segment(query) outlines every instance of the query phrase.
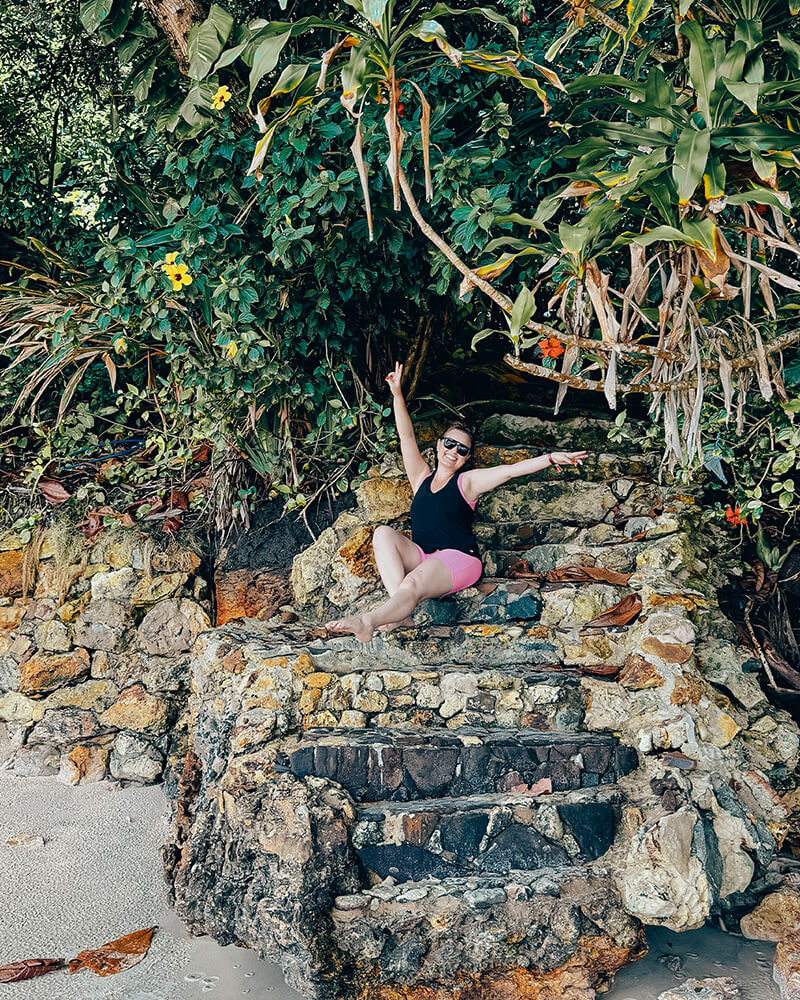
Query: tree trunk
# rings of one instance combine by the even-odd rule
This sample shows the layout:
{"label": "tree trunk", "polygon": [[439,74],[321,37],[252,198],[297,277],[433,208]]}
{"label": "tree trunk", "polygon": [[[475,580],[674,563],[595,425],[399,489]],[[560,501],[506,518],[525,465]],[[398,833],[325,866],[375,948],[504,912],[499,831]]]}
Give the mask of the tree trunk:
{"label": "tree trunk", "polygon": [[194,0],[142,0],[143,5],[155,24],[165,36],[175,57],[181,72],[188,73],[187,38],[188,34],[193,25],[204,20],[207,13],[205,7]]}

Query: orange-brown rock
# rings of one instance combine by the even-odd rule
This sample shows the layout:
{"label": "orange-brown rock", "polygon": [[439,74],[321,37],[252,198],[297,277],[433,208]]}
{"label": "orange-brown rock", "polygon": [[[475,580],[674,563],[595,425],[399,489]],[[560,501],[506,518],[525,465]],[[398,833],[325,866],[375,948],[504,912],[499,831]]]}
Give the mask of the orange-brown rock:
{"label": "orange-brown rock", "polygon": [[800,932],[777,944],[773,966],[773,978],[777,984],[780,992],[781,1000],[800,1000]]}
{"label": "orange-brown rock", "polygon": [[147,692],[140,683],[122,691],[118,699],[101,714],[100,721],[104,726],[116,728],[155,733],[163,732],[167,719],[168,709],[165,703]]}
{"label": "orange-brown rock", "polygon": [[533,968],[501,967],[479,974],[458,971],[452,982],[410,986],[380,983],[374,970],[364,970],[354,994],[358,1000],[595,1000],[597,991],[608,987],[618,971],[644,956],[648,952],[642,931],[635,945],[628,948],[618,946],[610,937],[603,935],[591,938],[581,937],[574,952],[564,965],[552,971],[541,972]]}
{"label": "orange-brown rock", "polygon": [[87,650],[80,648],[67,653],[36,653],[20,665],[20,676],[19,691],[24,694],[44,694],[57,688],[88,676],[90,669],[90,658]]}
{"label": "orange-brown rock", "polygon": [[21,622],[26,610],[26,606],[30,601],[24,602],[21,598],[11,605],[0,607],[0,629],[15,629]]}
{"label": "orange-brown rock", "polygon": [[682,643],[665,643],[653,636],[647,636],[642,640],[641,647],[644,652],[658,657],[665,662],[682,664],[689,660],[693,652],[693,647]]}
{"label": "orange-brown rock", "polygon": [[74,748],[62,756],[59,779],[70,784],[77,784],[81,782],[94,782],[103,780],[107,773],[109,756],[109,747],[98,745],[81,745]]}
{"label": "orange-brown rock", "polygon": [[372,528],[364,526],[360,528],[342,545],[337,554],[352,575],[362,579],[368,579],[377,578],[378,572],[372,549]]}
{"label": "orange-brown rock", "polygon": [[23,576],[24,554],[23,550],[0,551],[0,597],[12,597],[21,596],[23,591]]}
{"label": "orange-brown rock", "polygon": [[619,683],[624,687],[631,690],[640,690],[664,686],[665,680],[658,672],[654,664],[637,654],[632,654],[627,658],[619,676]]}
{"label": "orange-brown rock", "polygon": [[358,486],[357,493],[359,504],[367,520],[372,524],[379,524],[398,519],[408,514],[413,496],[411,487],[406,479],[377,477],[367,479]]}
{"label": "orange-brown rock", "polygon": [[422,846],[427,843],[439,823],[439,815],[433,812],[420,812],[403,816],[402,820],[404,836],[406,842],[416,846]]}
{"label": "orange-brown rock", "polygon": [[741,918],[740,927],[742,934],[749,939],[779,942],[800,932],[800,888],[786,885],[764,897],[755,909]]}
{"label": "orange-brown rock", "polygon": [[245,569],[216,573],[214,581],[216,596],[216,625],[220,626],[232,620],[243,618],[253,618],[266,619],[276,614],[281,606],[290,602],[292,596],[288,578],[284,575],[272,571],[250,570]]}
{"label": "orange-brown rock", "polygon": [[698,677],[688,674],[680,674],[675,679],[673,689],[669,699],[672,704],[680,706],[688,704],[698,704],[702,695],[702,685]]}

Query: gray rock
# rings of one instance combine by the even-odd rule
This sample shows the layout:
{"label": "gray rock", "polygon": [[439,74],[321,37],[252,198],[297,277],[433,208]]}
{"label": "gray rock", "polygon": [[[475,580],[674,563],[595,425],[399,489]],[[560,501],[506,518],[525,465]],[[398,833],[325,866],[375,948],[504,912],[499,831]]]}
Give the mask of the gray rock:
{"label": "gray rock", "polygon": [[146,614],[137,631],[138,643],[145,652],[160,656],[175,656],[189,652],[196,636],[210,625],[209,617],[199,605],[189,599],[172,599],[163,601],[156,605]]}
{"label": "gray rock", "polygon": [[51,744],[43,744],[36,746],[26,746],[18,749],[13,758],[13,772],[20,777],[36,777],[56,775],[59,771],[60,757],[59,749]]}
{"label": "gray rock", "polygon": [[60,746],[95,736],[102,732],[102,727],[93,713],[89,710],[69,707],[49,709],[40,721],[35,724],[28,737],[27,744],[53,744]]}
{"label": "gray rock", "polygon": [[679,986],[665,991],[659,995],[658,1000],[740,1000],[741,994],[738,986],[734,980],[728,977],[721,978],[689,979]]}
{"label": "gray rock", "polygon": [[109,600],[123,603],[129,600],[139,580],[137,573],[129,566],[112,572],[95,574],[91,579],[92,601]]}
{"label": "gray rock", "polygon": [[469,906],[475,909],[486,909],[490,907],[504,903],[507,899],[507,895],[505,890],[501,888],[477,888],[475,889],[466,891],[463,896],[464,902]]}
{"label": "gray rock", "polygon": [[120,732],[115,739],[110,761],[110,770],[112,775],[119,780],[128,780],[145,784],[154,782],[160,778],[164,767],[164,756],[159,750],[146,740],[130,733]]}
{"label": "gray rock", "polygon": [[95,650],[111,651],[119,648],[124,632],[130,623],[127,609],[124,605],[106,599],[92,601],[87,608],[79,617],[74,625],[73,638],[76,645]]}

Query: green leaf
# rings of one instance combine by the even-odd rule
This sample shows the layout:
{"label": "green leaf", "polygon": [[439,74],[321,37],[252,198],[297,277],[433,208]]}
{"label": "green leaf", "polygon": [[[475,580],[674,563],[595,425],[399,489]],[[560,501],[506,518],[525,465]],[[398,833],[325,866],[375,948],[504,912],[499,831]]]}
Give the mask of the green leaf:
{"label": "green leaf", "polygon": [[624,37],[626,44],[634,36],[642,23],[649,13],[653,5],[653,0],[628,0],[626,11],[628,20],[628,25]]}
{"label": "green leaf", "polygon": [[274,70],[278,62],[281,52],[291,36],[292,31],[288,30],[280,34],[264,39],[255,51],[249,81],[248,104],[251,99],[255,88],[264,76]]}
{"label": "green leaf", "polygon": [[723,197],[725,191],[726,169],[725,164],[717,157],[710,157],[703,178],[705,198],[708,200]]}
{"label": "green leaf", "polygon": [[117,39],[127,27],[132,15],[132,0],[115,0],[111,12],[103,24],[100,34],[102,42],[107,45]]}
{"label": "green leaf", "polygon": [[152,83],[156,65],[156,56],[155,54],[141,62],[128,79],[126,86],[134,95],[137,100],[141,102],[145,101],[148,95]]}
{"label": "green leaf", "polygon": [[760,88],[758,83],[749,83],[742,81],[735,81],[725,77],[721,80],[729,93],[742,103],[746,105],[754,114],[757,113],[757,106]]}
{"label": "green leaf", "polygon": [[309,64],[291,64],[285,68],[272,90],[271,96],[285,93],[289,93],[296,89],[303,81],[309,69]]}
{"label": "green leaf", "polygon": [[779,32],[777,34],[778,42],[788,57],[788,61],[794,70],[800,70],[800,44]]}
{"label": "green leaf", "polygon": [[188,74],[191,79],[200,80],[209,75],[214,64],[220,55],[233,26],[233,17],[215,3],[211,8],[205,21],[190,30],[187,41],[187,55],[189,62]]}
{"label": "green leaf", "polygon": [[249,41],[246,41],[230,49],[224,51],[218,60],[214,67],[214,73],[231,64],[241,55],[249,43]]}
{"label": "green leaf", "polygon": [[714,63],[713,53],[700,23],[696,21],[690,21],[681,25],[681,31],[690,40],[689,62],[689,73],[691,81],[697,93],[697,102],[699,111],[703,116],[707,125],[713,123],[710,108],[711,97],[716,83],[716,69]]}
{"label": "green leaf", "polygon": [[704,174],[710,150],[711,133],[709,129],[698,130],[691,125],[687,125],[681,133],[676,144],[672,169],[672,175],[678,189],[679,203],[686,204],[691,198]]}
{"label": "green leaf", "polygon": [[80,20],[87,31],[91,33],[97,30],[101,24],[109,14],[113,5],[113,0],[85,0],[80,7]]}
{"label": "green leaf", "polygon": [[388,0],[346,0],[346,2],[362,15],[375,27],[380,27],[386,8]]}
{"label": "green leaf", "polygon": [[529,321],[533,314],[536,306],[534,296],[524,283],[513,305],[510,320],[510,331],[512,339],[515,340],[519,337],[522,327]]}
{"label": "green leaf", "polygon": [[497,333],[502,333],[502,331],[498,331],[492,328],[484,328],[474,335],[471,342],[471,350],[475,350],[477,344],[491,335]]}

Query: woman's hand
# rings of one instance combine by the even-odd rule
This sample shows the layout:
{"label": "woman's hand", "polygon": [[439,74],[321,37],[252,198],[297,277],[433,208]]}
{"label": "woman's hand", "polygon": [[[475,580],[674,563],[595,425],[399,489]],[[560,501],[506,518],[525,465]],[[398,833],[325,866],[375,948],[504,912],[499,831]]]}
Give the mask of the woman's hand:
{"label": "woman's hand", "polygon": [[395,366],[394,371],[389,373],[386,377],[385,381],[387,382],[393,397],[402,397],[401,379],[402,379],[403,366],[398,362]]}
{"label": "woman's hand", "polygon": [[576,465],[580,466],[587,456],[587,451],[567,452],[551,452],[548,457],[551,465],[555,465],[558,471],[561,471],[561,467],[567,465]]}

